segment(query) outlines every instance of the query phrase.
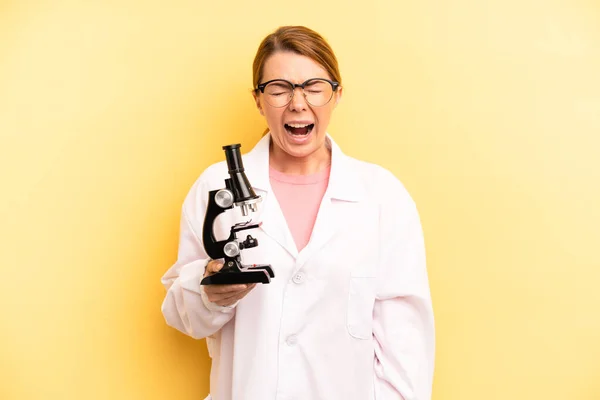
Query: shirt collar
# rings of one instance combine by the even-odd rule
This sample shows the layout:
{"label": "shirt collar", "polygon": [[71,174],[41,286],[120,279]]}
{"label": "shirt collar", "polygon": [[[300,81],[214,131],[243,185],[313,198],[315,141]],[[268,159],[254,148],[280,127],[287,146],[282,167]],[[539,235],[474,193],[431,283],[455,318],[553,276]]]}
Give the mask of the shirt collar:
{"label": "shirt collar", "polygon": [[[326,145],[331,148],[332,157],[330,174],[328,187],[325,196],[335,199],[346,201],[359,201],[365,196],[365,188],[356,177],[358,172],[355,163],[352,162],[351,158],[345,155],[329,134],[326,134]],[[246,154],[244,164],[246,174],[253,187],[266,192],[270,192],[271,188],[269,178],[269,155],[270,133],[266,133],[251,151]]]}

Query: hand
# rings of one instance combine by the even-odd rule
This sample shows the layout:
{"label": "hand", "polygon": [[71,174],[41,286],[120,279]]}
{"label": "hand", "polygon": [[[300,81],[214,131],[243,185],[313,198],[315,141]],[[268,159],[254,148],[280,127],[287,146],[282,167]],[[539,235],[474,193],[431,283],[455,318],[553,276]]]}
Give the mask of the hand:
{"label": "hand", "polygon": [[[227,284],[205,285],[204,290],[209,301],[220,306],[230,306],[247,295],[256,285],[256,283],[251,284]],[[205,271],[204,277],[212,275],[219,271],[223,266],[223,264],[215,260],[211,260],[208,264]]]}

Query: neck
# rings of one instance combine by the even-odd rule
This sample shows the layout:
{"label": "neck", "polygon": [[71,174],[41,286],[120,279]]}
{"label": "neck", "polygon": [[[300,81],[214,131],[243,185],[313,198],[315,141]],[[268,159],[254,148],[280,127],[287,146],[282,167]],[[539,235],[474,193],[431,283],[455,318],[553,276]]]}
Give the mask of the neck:
{"label": "neck", "polygon": [[331,152],[325,143],[317,150],[311,154],[305,157],[295,157],[288,154],[280,149],[271,142],[270,147],[270,166],[274,169],[280,172],[292,175],[310,175],[318,172],[325,168],[331,164]]}

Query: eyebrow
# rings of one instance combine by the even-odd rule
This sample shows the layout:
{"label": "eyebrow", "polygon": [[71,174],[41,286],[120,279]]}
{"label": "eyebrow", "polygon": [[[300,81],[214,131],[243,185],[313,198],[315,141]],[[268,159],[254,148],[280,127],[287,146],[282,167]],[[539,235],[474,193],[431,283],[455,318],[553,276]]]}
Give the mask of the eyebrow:
{"label": "eyebrow", "polygon": [[302,84],[307,81],[311,79],[321,79],[332,80],[332,79],[328,77],[314,76],[312,77],[311,77],[301,81],[296,81],[280,77],[267,79],[265,78],[262,79],[263,82],[266,82],[274,80],[283,80],[296,84]]}
{"label": "eyebrow", "polygon": [[285,87],[289,86],[284,82],[272,82],[271,85],[282,86],[287,86]]}

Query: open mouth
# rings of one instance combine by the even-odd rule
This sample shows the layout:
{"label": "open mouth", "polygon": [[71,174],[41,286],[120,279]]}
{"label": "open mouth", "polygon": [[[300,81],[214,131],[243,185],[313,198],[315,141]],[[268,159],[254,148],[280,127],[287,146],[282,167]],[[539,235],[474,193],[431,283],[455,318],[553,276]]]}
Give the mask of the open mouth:
{"label": "open mouth", "polygon": [[284,124],[286,131],[292,135],[297,136],[305,136],[309,134],[312,130],[314,128],[314,124]]}

